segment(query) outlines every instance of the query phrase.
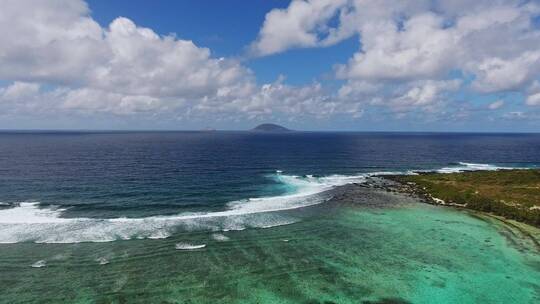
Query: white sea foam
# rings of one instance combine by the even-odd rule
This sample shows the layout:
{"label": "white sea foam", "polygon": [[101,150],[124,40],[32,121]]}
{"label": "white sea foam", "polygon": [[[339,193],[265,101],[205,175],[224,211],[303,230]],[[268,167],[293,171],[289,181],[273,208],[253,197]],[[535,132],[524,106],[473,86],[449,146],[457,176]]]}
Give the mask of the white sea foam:
{"label": "white sea foam", "polygon": [[456,173],[470,171],[493,171],[507,169],[515,169],[512,167],[503,167],[494,165],[473,163],[459,162],[458,165],[449,167],[445,167],[437,170],[435,170],[435,172],[442,173]]}
{"label": "white sea foam", "polygon": [[56,261],[60,261],[65,260],[68,258],[68,255],[64,253],[60,253],[62,254],[57,254],[50,258],[50,260]]}
{"label": "white sea foam", "polygon": [[181,242],[176,244],[175,247],[178,250],[194,250],[201,249],[206,247],[206,244],[195,245]]}
{"label": "white sea foam", "polygon": [[221,242],[228,241],[231,239],[223,234],[219,233],[214,233],[213,235],[212,233],[212,238],[217,241]]}
{"label": "white sea foam", "polygon": [[36,268],[41,268],[46,266],[46,261],[44,260],[40,260],[36,262],[31,265],[31,267]]}
{"label": "white sea foam", "polygon": [[6,209],[0,209],[0,223],[3,224],[34,223],[36,224],[45,223],[61,223],[66,221],[59,217],[64,209],[50,208],[37,208],[38,204],[37,202],[20,202],[17,207]]}
{"label": "white sea foam", "polygon": [[[248,228],[266,228],[295,223],[297,219],[278,211],[290,210],[309,206],[325,202],[325,197],[319,194],[335,187],[348,184],[365,182],[367,177],[376,175],[399,174],[416,174],[410,170],[402,172],[376,172],[353,175],[332,175],[319,177],[312,175],[300,176],[276,174],[272,177],[289,188],[291,193],[283,195],[247,199],[229,202],[226,210],[214,212],[185,213],[171,216],[157,216],[142,218],[122,218],[106,219],[84,218],[61,218],[64,209],[52,207],[40,207],[38,202],[22,202],[12,208],[0,208],[0,243],[12,243],[25,242],[48,243],[105,242],[118,240],[137,239],[159,239],[168,237],[178,230],[197,230],[220,231],[242,230]],[[461,163],[453,167],[442,168],[436,171],[446,173],[477,170],[497,170],[506,168],[482,164]]]}
{"label": "white sea foam", "polygon": [[154,232],[150,235],[147,237],[150,239],[163,239],[168,237],[171,235],[168,231],[161,229]]}

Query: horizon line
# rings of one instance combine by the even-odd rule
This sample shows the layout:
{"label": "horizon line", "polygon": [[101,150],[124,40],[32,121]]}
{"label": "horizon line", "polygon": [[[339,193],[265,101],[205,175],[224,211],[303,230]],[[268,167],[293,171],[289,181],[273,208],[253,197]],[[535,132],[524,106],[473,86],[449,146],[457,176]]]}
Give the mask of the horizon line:
{"label": "horizon line", "polygon": [[138,133],[179,132],[199,132],[203,133],[224,132],[250,132],[258,134],[276,134],[299,133],[415,133],[448,134],[540,134],[540,132],[530,131],[432,131],[420,131],[416,130],[412,131],[392,130],[301,130],[289,129],[289,131],[283,132],[268,132],[254,131],[251,129],[189,129],[0,129],[0,133],[30,133],[34,132],[38,133],[43,132],[48,132],[69,133],[74,132],[97,133]]}

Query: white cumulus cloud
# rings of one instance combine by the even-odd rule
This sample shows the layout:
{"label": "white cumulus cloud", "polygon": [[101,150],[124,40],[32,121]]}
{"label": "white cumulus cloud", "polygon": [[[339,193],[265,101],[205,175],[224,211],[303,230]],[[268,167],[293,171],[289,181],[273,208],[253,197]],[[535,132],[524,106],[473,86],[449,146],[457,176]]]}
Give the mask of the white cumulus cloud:
{"label": "white cumulus cloud", "polygon": [[[174,118],[193,117],[208,115],[258,117],[280,114],[288,116],[301,115],[323,116],[336,111],[340,108],[325,95],[320,84],[295,87],[278,82],[265,85],[258,85],[252,72],[235,59],[215,58],[209,49],[195,45],[192,41],[178,38],[174,35],[163,36],[124,17],[118,17],[104,28],[91,17],[88,5],[83,0],[59,0],[43,1],[21,0],[3,0],[0,14],[0,79],[12,84],[0,89],[0,101],[5,112],[20,112],[24,110],[63,113],[110,113],[119,115],[164,113]],[[321,7],[330,8],[338,6],[329,2]]]}
{"label": "white cumulus cloud", "polygon": [[[364,0],[334,1],[310,0],[293,0],[288,8],[272,11],[268,14],[256,40],[252,45],[259,55],[268,55],[299,47],[324,47],[355,35],[360,43],[360,47],[348,61],[336,66],[336,76],[346,81],[338,94],[351,96],[355,92],[362,92],[365,101],[367,87],[376,85],[380,88],[375,99],[388,101],[388,90],[403,91],[410,87],[411,82],[447,80],[453,78],[463,78],[472,79],[467,84],[469,88],[480,94],[486,94],[509,91],[522,91],[540,76],[540,28],[537,21],[540,14],[540,5],[534,1],[498,0],[494,1],[418,0],[397,1],[383,0],[378,1]],[[424,104],[434,89],[428,86],[423,89],[413,88],[397,100],[406,103]],[[278,30],[280,26],[286,26],[293,18],[299,26]]]}

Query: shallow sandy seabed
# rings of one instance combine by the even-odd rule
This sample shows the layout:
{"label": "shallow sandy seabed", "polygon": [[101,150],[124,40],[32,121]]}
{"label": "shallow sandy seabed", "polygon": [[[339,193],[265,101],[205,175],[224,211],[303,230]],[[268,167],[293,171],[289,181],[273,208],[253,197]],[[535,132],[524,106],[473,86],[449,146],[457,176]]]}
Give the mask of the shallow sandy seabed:
{"label": "shallow sandy seabed", "polygon": [[[0,285],[2,289],[1,303],[45,302],[70,303],[293,303],[540,303],[540,254],[532,241],[518,230],[493,218],[472,216],[469,212],[409,202],[376,207],[334,202],[289,212],[289,216],[304,217],[294,224],[264,229],[222,232],[228,240],[216,238],[214,232],[177,233],[167,239],[118,241],[109,243],[41,244],[25,243],[0,245]],[[203,244],[207,246],[194,250],[175,250],[176,243]],[[385,200],[385,195],[372,193],[371,200]],[[34,268],[30,266],[41,260],[46,262],[46,267]]]}

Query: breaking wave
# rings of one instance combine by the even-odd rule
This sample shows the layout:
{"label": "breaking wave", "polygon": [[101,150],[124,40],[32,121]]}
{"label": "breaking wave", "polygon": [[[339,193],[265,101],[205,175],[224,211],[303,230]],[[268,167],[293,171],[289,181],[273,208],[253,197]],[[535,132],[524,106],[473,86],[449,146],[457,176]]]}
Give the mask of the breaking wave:
{"label": "breaking wave", "polygon": [[206,247],[206,244],[195,245],[188,243],[177,243],[174,247],[178,250],[193,250],[202,249]]}
{"label": "breaking wave", "polygon": [[170,237],[176,230],[185,230],[190,231],[197,230],[220,231],[242,230],[248,228],[267,228],[294,223],[298,220],[288,215],[281,214],[274,211],[290,210],[321,203],[325,199],[318,194],[337,186],[353,182],[361,182],[365,180],[365,176],[346,176],[336,175],[324,177],[296,176],[278,174],[273,177],[279,182],[285,184],[291,189],[292,193],[276,196],[248,199],[229,202],[226,210],[214,212],[200,213],[186,213],[170,216],[157,216],[141,218],[120,218],[106,219],[84,218],[63,218],[62,214],[66,209],[51,207],[41,208],[38,202],[22,202],[14,207],[0,210],[0,243],[15,243],[22,242],[51,243],[106,242],[118,240],[139,239],[158,239]]}
{"label": "breaking wave", "polygon": [[436,170],[435,171],[439,173],[455,173],[469,171],[493,171],[507,169],[516,169],[513,167],[504,167],[488,164],[468,163],[464,162],[460,162],[454,166],[446,167]]}
{"label": "breaking wave", "polygon": [[[353,175],[332,175],[319,177],[311,175],[299,176],[282,174],[282,170],[271,176],[278,182],[287,186],[290,192],[283,195],[247,199],[229,202],[226,209],[222,211],[200,213],[186,213],[170,216],[156,216],[141,218],[120,218],[106,219],[84,218],[63,218],[62,214],[66,209],[51,207],[41,208],[38,202],[22,202],[10,208],[0,208],[0,243],[12,243],[25,242],[48,243],[106,242],[118,240],[139,239],[158,239],[167,238],[179,230],[191,231],[196,230],[219,231],[242,230],[248,228],[267,228],[294,223],[298,219],[276,211],[290,210],[322,203],[327,199],[321,193],[336,187],[348,184],[365,182],[366,178],[372,176],[394,174],[416,174],[415,171],[383,172],[376,172]],[[479,170],[488,170],[511,169],[487,164],[459,163],[454,166],[446,167],[434,171],[442,173],[448,173]]]}

